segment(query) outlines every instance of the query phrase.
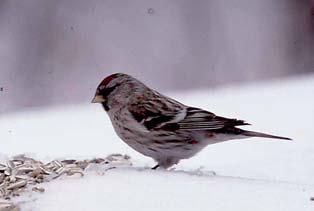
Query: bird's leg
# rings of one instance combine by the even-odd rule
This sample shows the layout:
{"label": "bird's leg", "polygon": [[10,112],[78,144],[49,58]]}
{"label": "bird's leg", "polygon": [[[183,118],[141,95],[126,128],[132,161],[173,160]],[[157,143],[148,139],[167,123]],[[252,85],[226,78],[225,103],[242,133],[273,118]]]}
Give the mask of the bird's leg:
{"label": "bird's leg", "polygon": [[159,167],[159,164],[158,164],[150,169],[155,170]]}

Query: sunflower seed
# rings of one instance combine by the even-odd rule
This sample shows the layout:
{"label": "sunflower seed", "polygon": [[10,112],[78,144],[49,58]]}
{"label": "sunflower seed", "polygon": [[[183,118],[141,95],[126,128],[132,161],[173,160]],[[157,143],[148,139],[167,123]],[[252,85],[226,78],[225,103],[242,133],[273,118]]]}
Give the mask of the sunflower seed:
{"label": "sunflower seed", "polygon": [[45,189],[40,187],[34,187],[33,186],[32,191],[36,192],[40,192],[41,193],[45,192]]}
{"label": "sunflower seed", "polygon": [[[62,176],[70,176],[75,175],[84,176],[84,171],[88,171],[90,166],[98,166],[98,168],[103,168],[100,166],[105,165],[105,171],[115,168],[115,165],[131,165],[130,156],[118,154],[113,154],[103,158],[96,158],[88,160],[79,160],[71,159],[61,160],[56,160],[46,163],[28,157],[24,155],[18,155],[13,157],[13,159],[9,160],[4,164],[0,162],[0,207],[0,211],[8,210],[9,211],[18,211],[19,209],[8,201],[14,196],[19,196],[22,191],[31,190],[35,192],[45,192],[46,189],[35,186],[36,184],[53,180]],[[33,189],[27,189],[27,186],[33,186]],[[6,199],[3,203],[1,199]]]}
{"label": "sunflower seed", "polygon": [[2,173],[0,173],[0,184],[4,181],[5,177],[6,176]]}
{"label": "sunflower seed", "polygon": [[20,211],[20,209],[16,206],[13,204],[9,202],[0,202],[0,211]]}
{"label": "sunflower seed", "polygon": [[6,188],[9,190],[11,190],[19,188],[26,186],[27,182],[26,180],[22,180],[15,182],[11,184]]}

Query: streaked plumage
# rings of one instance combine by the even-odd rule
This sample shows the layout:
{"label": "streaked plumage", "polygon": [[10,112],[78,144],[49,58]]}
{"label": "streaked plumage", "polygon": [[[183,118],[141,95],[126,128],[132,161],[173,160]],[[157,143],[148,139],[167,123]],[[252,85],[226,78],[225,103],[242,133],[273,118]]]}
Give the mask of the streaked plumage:
{"label": "streaked plumage", "polygon": [[208,145],[234,139],[239,139],[253,137],[260,137],[291,140],[288,138],[270,135],[262,133],[243,130],[236,126],[250,125],[242,120],[233,119],[217,116],[212,113],[199,108],[190,107],[182,104],[151,89],[136,79],[128,75],[120,73],[116,73],[105,78],[100,84],[97,89],[93,102],[101,103],[111,119],[114,128],[119,137],[132,148],[141,153],[154,159],[159,164],[154,168],[159,167],[167,168],[177,163],[182,159],[186,159],[193,156]]}

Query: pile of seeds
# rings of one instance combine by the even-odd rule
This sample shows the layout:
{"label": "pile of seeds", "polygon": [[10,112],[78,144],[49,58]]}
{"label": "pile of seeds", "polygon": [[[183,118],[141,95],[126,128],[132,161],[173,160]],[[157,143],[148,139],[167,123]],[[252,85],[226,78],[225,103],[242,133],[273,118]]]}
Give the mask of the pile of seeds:
{"label": "pile of seeds", "polygon": [[15,156],[4,164],[0,163],[0,211],[18,211],[19,209],[10,202],[11,197],[18,196],[29,187],[32,187],[31,191],[39,192],[43,192],[46,190],[36,185],[44,182],[48,182],[64,175],[71,176],[76,174],[82,176],[84,175],[84,171],[88,166],[97,164],[98,165],[105,165],[108,169],[112,169],[117,164],[124,164],[131,165],[130,156],[118,154],[113,154],[103,158],[98,158],[87,160],[77,160],[73,159],[65,160],[54,160],[46,164],[42,162],[26,156],[22,155]]}

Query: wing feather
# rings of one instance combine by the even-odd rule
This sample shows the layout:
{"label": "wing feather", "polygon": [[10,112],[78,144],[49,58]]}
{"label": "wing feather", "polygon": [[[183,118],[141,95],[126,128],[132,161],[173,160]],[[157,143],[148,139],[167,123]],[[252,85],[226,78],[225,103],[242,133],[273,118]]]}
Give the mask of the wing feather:
{"label": "wing feather", "polygon": [[163,126],[167,124],[176,123],[176,122],[181,120],[186,116],[185,113],[185,109],[178,107],[170,108],[166,103],[164,104],[159,104],[162,106],[157,106],[149,102],[150,103],[142,104],[131,104],[128,109],[137,122],[144,125],[147,130],[150,130],[159,129]]}
{"label": "wing feather", "polygon": [[237,126],[246,125],[250,125],[242,120],[232,119],[227,118],[218,116],[212,113],[198,108],[190,107],[172,110],[168,109],[164,111],[159,108],[159,109],[152,105],[146,104],[141,105],[137,104],[129,107],[129,111],[137,121],[145,126],[149,130],[158,130],[162,129],[171,131],[180,130],[208,130],[215,131],[223,129],[228,129]]}
{"label": "wing feather", "polygon": [[182,130],[219,130],[224,128],[228,128],[243,125],[248,125],[248,123],[245,123],[243,120],[231,119],[218,116],[210,112],[197,108],[189,107],[188,109],[187,107],[186,117],[182,120],[176,123],[180,126],[178,128]]}

